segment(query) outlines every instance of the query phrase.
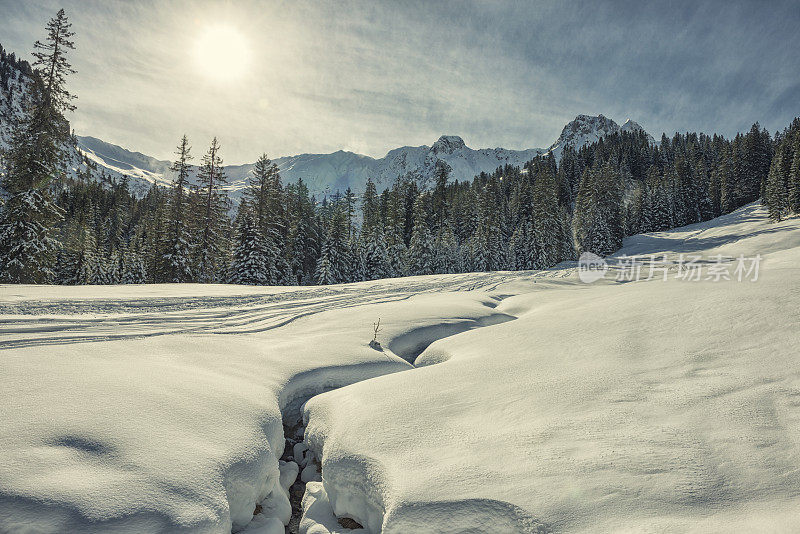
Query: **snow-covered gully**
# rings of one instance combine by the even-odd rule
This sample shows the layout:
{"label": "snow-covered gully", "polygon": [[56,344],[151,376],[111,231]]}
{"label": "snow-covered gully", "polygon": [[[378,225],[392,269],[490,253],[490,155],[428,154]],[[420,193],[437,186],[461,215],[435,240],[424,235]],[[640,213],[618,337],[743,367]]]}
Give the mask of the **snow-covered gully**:
{"label": "snow-covered gully", "polygon": [[[252,521],[241,530],[233,529],[243,534],[375,534],[382,531],[384,507],[370,492],[369,471],[358,469],[364,459],[351,459],[354,466],[352,485],[337,484],[334,490],[323,482],[322,466],[325,460],[323,449],[305,442],[305,431],[309,421],[304,415],[304,407],[307,402],[328,391],[350,387],[356,382],[339,387],[329,383],[322,392],[318,390],[318,371],[295,376],[288,385],[281,400],[285,446],[283,454],[278,461],[280,482],[264,500],[256,505]],[[413,372],[415,361],[426,349],[438,340],[454,336],[474,329],[488,327],[517,319],[513,315],[493,312],[477,318],[453,317],[403,332],[384,341],[385,347],[379,342],[369,343],[370,349],[387,354],[387,358],[401,358],[409,363],[408,372]],[[500,510],[513,516],[515,507],[506,503],[489,503],[495,513]],[[507,295],[492,295],[482,304],[492,310]],[[349,511],[336,513],[337,506]],[[428,364],[440,363],[434,360]]]}

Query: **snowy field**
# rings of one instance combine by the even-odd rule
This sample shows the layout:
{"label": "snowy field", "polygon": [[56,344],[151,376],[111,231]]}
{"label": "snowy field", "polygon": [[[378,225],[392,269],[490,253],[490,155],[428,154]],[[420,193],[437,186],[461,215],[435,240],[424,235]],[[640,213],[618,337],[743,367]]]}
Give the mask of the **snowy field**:
{"label": "snowy field", "polygon": [[[769,224],[760,208],[752,204],[716,220],[667,232],[633,236],[616,256],[658,254],[655,278],[629,282],[619,264],[592,285],[580,282],[575,264],[538,272],[428,276],[324,287],[265,288],[191,285],[96,287],[0,286],[0,532],[215,532],[282,533],[292,514],[288,490],[301,470],[307,484],[300,533],[687,532],[795,532],[800,524],[800,332],[800,219]],[[731,280],[705,279],[716,255],[761,257],[757,280],[737,280],[730,262]],[[701,256],[702,280],[678,279],[680,254]],[[305,420],[305,441],[285,452],[284,425],[294,425]],[[336,518],[352,518],[365,529],[348,530]],[[369,346],[378,317],[380,349]]]}

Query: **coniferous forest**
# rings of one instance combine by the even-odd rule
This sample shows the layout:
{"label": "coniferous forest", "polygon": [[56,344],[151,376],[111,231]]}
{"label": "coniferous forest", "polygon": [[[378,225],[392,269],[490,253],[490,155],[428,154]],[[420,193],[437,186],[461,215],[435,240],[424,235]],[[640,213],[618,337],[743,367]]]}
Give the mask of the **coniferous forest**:
{"label": "coniferous forest", "polygon": [[[313,197],[302,180],[284,185],[277,167],[265,154],[258,160],[241,203],[234,207],[225,190],[224,146],[215,137],[204,151],[194,149],[186,136],[176,142],[172,187],[153,186],[141,199],[130,192],[127,181],[114,181],[88,166],[77,175],[67,173],[66,149],[73,141],[64,114],[75,108],[66,83],[72,71],[67,55],[74,47],[69,23],[62,9],[48,24],[46,42],[36,42],[33,67],[19,61],[30,78],[28,103],[13,125],[8,149],[2,153],[3,206],[0,210],[0,281],[11,283],[95,284],[185,282],[285,285],[330,284],[401,276],[497,270],[545,269],[587,250],[605,256],[621,247],[624,236],[672,228],[711,219],[761,198],[775,221],[800,211],[800,118],[773,136],[757,125],[732,139],[695,133],[676,134],[653,144],[644,132],[615,133],[577,151],[567,147],[558,162],[552,154],[537,157],[520,168],[507,166],[463,182],[451,180],[448,164],[438,162],[433,187],[422,188],[413,175],[400,176],[384,191],[370,180],[359,197],[349,190],[321,198]],[[2,84],[8,84],[5,67]]]}

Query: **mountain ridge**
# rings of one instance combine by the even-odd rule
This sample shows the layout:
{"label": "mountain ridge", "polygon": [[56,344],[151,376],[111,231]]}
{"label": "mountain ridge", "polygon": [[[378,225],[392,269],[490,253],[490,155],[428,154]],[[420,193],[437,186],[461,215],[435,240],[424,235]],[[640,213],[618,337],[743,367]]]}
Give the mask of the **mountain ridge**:
{"label": "mountain ridge", "polygon": [[[274,159],[286,184],[303,178],[312,193],[319,196],[350,189],[357,193],[363,192],[367,180],[372,179],[380,189],[388,188],[400,176],[410,176],[423,187],[430,186],[438,160],[445,161],[452,169],[451,178],[459,181],[469,180],[482,172],[490,173],[505,165],[520,166],[542,154],[553,153],[558,159],[566,145],[577,149],[602,137],[621,131],[642,130],[641,126],[629,119],[621,128],[615,121],[602,116],[579,115],[567,124],[558,139],[547,149],[537,148],[513,150],[500,147],[474,149],[467,146],[462,137],[455,135],[443,135],[430,145],[404,146],[391,149],[381,159],[344,150],[328,153],[307,153],[281,157]],[[74,177],[85,175],[87,168],[113,181],[119,181],[126,177],[133,192],[142,196],[153,184],[167,186],[172,183],[171,163],[91,136],[76,136],[65,145],[69,162],[67,172]],[[0,149],[8,144],[12,124],[21,113],[27,94],[27,84],[32,72],[28,63],[18,59],[0,48]],[[255,164],[225,165],[229,181],[227,189],[236,202]],[[199,150],[194,154],[196,163],[199,159]]]}
{"label": "mountain ridge", "polygon": [[[455,135],[442,135],[432,145],[404,146],[389,150],[385,156],[378,158],[350,151],[340,150],[329,153],[306,153],[275,158],[274,162],[278,167],[285,182],[290,183],[302,178],[314,194],[324,195],[349,188],[358,193],[362,192],[367,180],[372,179],[381,190],[389,187],[398,176],[411,176],[424,187],[430,185],[437,160],[443,160],[453,169],[452,180],[469,180],[482,172],[491,172],[504,165],[520,166],[540,155],[551,153],[559,160],[566,146],[578,149],[609,135],[621,132],[646,131],[636,122],[629,119],[621,126],[601,114],[596,116],[581,114],[565,125],[558,139],[546,149],[538,148],[513,150],[500,147],[474,149],[467,146],[462,137]],[[170,184],[169,171],[170,161],[156,159],[141,153],[132,151],[91,136],[78,136],[78,149],[88,158],[111,172],[123,174],[161,185]],[[244,187],[254,163],[225,166],[230,183],[228,189],[234,196]],[[652,144],[656,142],[647,134]]]}

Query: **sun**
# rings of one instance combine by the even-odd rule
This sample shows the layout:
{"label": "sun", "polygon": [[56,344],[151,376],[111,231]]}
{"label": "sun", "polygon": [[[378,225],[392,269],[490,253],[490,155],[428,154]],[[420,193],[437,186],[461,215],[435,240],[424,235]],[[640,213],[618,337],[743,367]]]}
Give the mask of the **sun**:
{"label": "sun", "polygon": [[195,59],[200,72],[213,81],[224,82],[234,81],[242,77],[247,70],[249,63],[250,49],[242,33],[233,27],[220,25],[207,27],[199,37],[195,50]]}

